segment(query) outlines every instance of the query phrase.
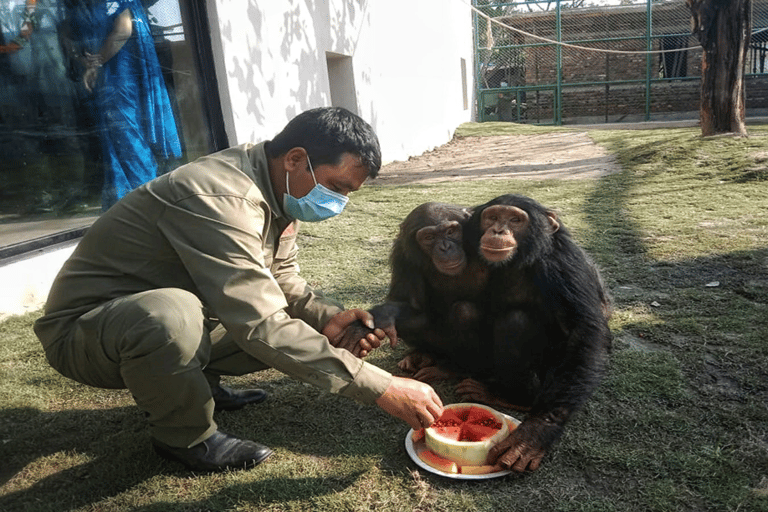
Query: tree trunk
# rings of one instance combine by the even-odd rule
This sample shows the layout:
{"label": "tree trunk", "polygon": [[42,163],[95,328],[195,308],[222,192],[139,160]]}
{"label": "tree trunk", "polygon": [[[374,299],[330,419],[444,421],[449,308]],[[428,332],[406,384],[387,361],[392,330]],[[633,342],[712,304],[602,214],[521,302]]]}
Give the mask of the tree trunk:
{"label": "tree trunk", "polygon": [[701,89],[700,96],[700,115],[702,135],[706,136],[731,132],[737,135],[745,136],[747,132],[745,124],[745,95],[744,72],[751,30],[751,18],[752,0],[686,0],[692,14],[692,31],[698,38],[703,48]]}

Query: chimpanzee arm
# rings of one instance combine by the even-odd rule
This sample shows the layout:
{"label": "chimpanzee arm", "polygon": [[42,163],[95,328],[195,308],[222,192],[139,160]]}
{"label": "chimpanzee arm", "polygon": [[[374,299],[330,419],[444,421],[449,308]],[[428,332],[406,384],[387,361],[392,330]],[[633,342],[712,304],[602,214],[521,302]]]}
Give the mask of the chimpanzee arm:
{"label": "chimpanzee arm", "polygon": [[589,398],[603,377],[611,342],[611,333],[608,325],[607,306],[607,294],[596,270],[578,248],[572,248],[568,263],[562,262],[546,278],[545,298],[551,304],[559,304],[555,317],[562,333],[562,344],[552,347],[549,370],[543,381],[543,389],[533,406],[533,413],[555,410],[564,410],[565,420]]}
{"label": "chimpanzee arm", "polygon": [[[404,332],[411,332],[422,324],[426,322],[426,317],[416,306],[424,303],[426,293],[424,279],[420,275],[416,275],[404,261],[405,269],[395,267],[392,274],[391,283],[386,302],[373,307],[369,311],[374,317],[375,328],[383,330],[393,345],[398,339],[397,328],[402,328]],[[359,356],[361,352],[361,342],[374,331],[359,321],[355,321],[336,339],[330,340],[331,344],[339,348],[344,348]]]}
{"label": "chimpanzee arm", "polygon": [[546,375],[542,392],[536,400],[529,415],[510,435],[507,439],[493,448],[489,454],[488,464],[499,464],[519,472],[536,470],[544,457],[561,435],[565,425],[571,416],[587,399],[597,386],[604,371],[609,335],[606,328],[595,326],[585,329],[574,329],[568,339],[565,358],[560,364]]}
{"label": "chimpanzee arm", "polygon": [[571,327],[563,346],[554,348],[554,352],[560,352],[562,358],[558,361],[552,361],[552,367],[545,375],[542,384],[542,391],[532,406],[532,414],[547,414],[553,411],[560,411],[551,418],[564,424],[574,412],[584,404],[599,384],[604,374],[611,335],[605,320],[584,318],[579,325]]}
{"label": "chimpanzee arm", "polygon": [[591,268],[569,269],[572,274],[580,271],[580,275],[568,275],[568,281],[561,275],[552,281],[551,275],[545,287],[545,303],[560,305],[555,317],[563,336],[551,347],[543,365],[547,369],[542,376],[541,390],[534,402],[530,414],[506,440],[493,449],[489,455],[489,461],[520,471],[537,469],[542,459],[562,433],[565,425],[574,412],[580,408],[591,395],[601,380],[605,370],[611,337],[606,315],[605,293],[597,275]]}

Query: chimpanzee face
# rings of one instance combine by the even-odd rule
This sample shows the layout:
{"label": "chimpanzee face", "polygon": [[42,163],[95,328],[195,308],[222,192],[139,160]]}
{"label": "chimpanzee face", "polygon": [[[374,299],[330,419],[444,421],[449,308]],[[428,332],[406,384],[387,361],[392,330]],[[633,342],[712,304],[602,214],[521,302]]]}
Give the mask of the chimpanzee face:
{"label": "chimpanzee face", "polygon": [[508,205],[494,205],[486,208],[482,211],[480,225],[482,234],[480,242],[480,255],[490,264],[502,264],[512,259],[515,255],[520,242],[525,235],[530,221],[528,213],[519,207]]}
{"label": "chimpanzee face", "polygon": [[541,248],[548,244],[551,236],[561,228],[555,213],[544,208],[522,204],[518,206],[514,204],[491,204],[480,211],[479,225],[481,236],[479,246],[479,256],[488,264],[492,266],[501,266],[506,264],[519,256],[525,259],[532,257],[536,259],[542,256]]}
{"label": "chimpanzee face", "polygon": [[467,263],[465,254],[462,247],[462,226],[458,221],[453,220],[449,221],[443,221],[436,225],[423,227],[416,232],[416,240],[418,244],[431,260],[436,269],[443,274],[452,276],[460,274],[465,268]]}

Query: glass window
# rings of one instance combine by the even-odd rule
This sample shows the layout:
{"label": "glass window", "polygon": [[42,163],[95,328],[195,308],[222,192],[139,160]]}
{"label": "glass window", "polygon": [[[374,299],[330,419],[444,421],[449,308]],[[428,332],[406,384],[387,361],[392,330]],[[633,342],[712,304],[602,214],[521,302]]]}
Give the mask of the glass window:
{"label": "glass window", "polygon": [[202,89],[215,86],[200,79],[213,73],[200,73],[210,65],[210,45],[206,38],[207,22],[196,0],[0,0],[0,253],[0,257],[11,255],[1,249],[53,234],[81,229],[133,188],[180,165],[219,148],[221,116],[217,101],[202,104],[202,98],[211,96]]}

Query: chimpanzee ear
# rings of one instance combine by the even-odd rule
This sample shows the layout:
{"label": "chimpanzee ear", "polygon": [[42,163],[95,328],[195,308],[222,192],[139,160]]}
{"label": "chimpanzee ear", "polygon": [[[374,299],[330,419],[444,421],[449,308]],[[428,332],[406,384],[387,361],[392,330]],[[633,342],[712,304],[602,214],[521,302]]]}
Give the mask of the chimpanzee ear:
{"label": "chimpanzee ear", "polygon": [[547,216],[549,224],[549,229],[548,233],[553,234],[560,229],[560,224],[558,221],[557,213],[550,211],[547,212]]}

